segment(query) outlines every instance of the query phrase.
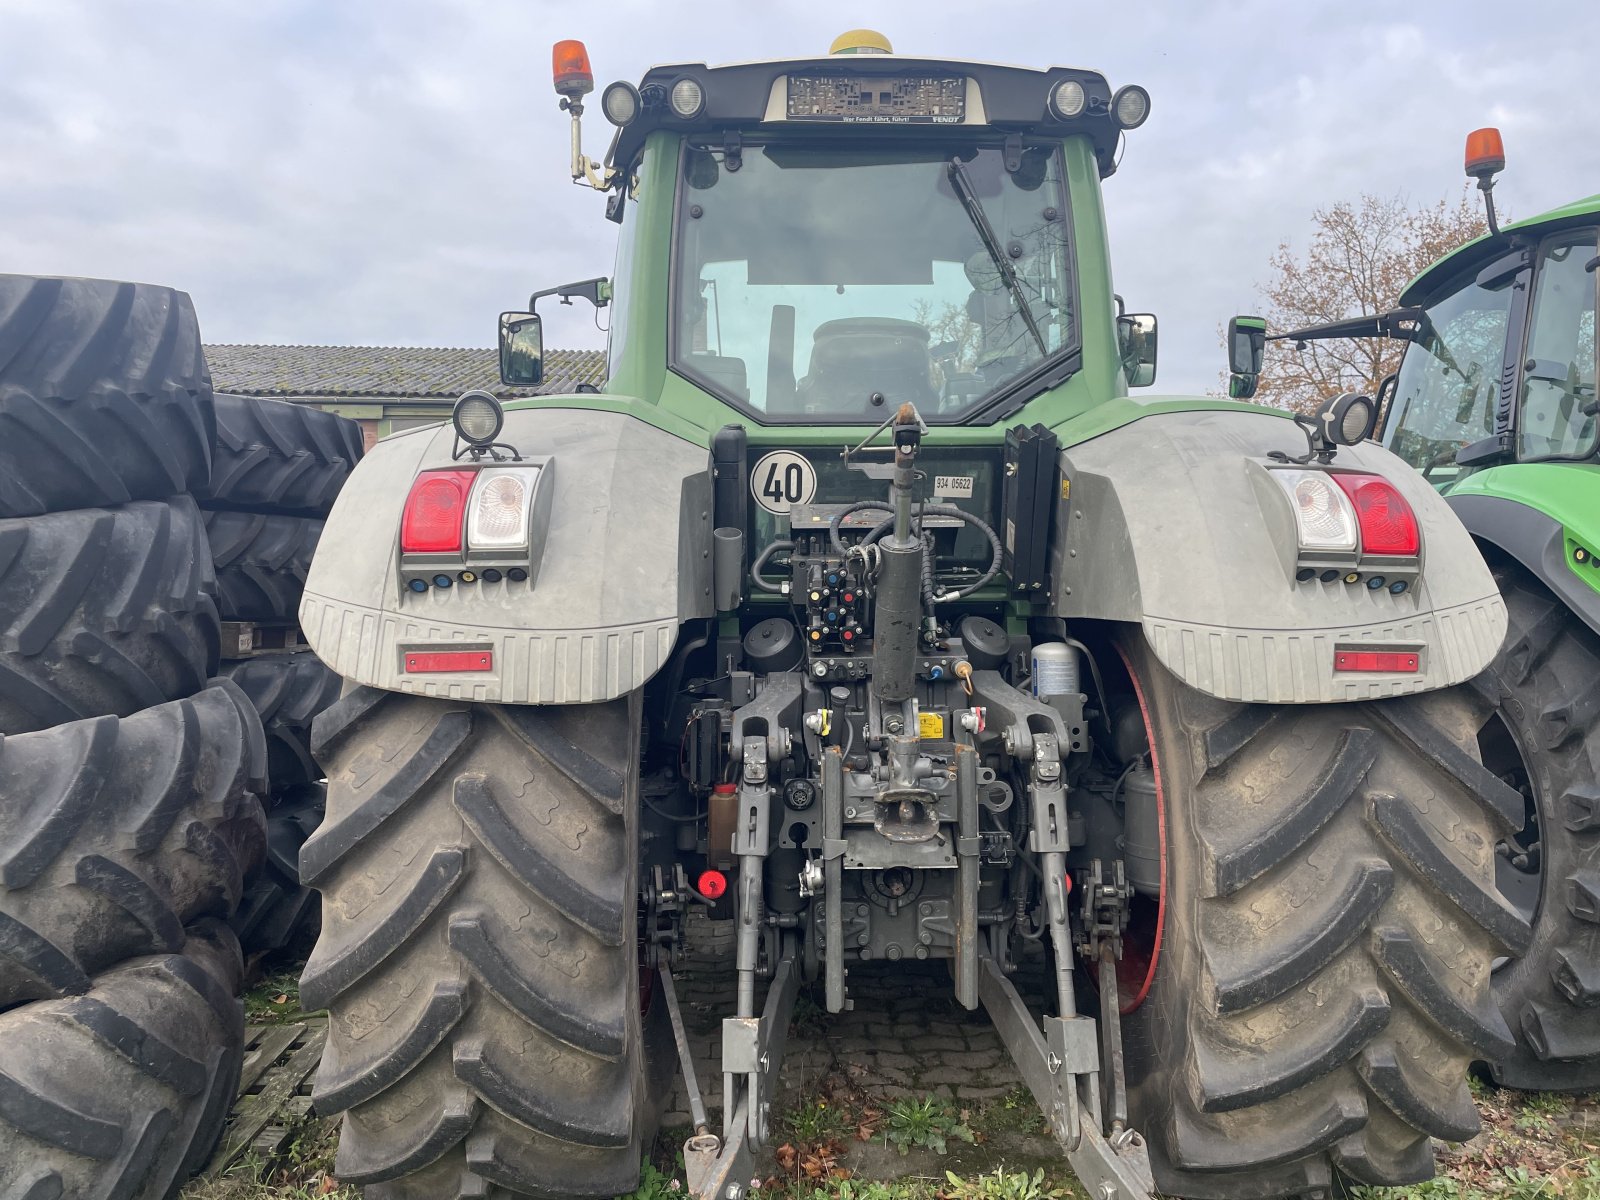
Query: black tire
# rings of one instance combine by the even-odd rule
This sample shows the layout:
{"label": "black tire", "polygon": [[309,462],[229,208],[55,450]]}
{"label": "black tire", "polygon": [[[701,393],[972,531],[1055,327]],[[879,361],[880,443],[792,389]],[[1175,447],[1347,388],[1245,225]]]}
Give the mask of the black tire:
{"label": "black tire", "polygon": [[210,485],[196,491],[208,504],[307,515],[325,515],[363,451],[362,433],[358,423],[309,406],[282,401],[230,395],[215,396],[216,440]]}
{"label": "black tire", "polygon": [[187,295],[166,287],[101,280],[0,275],[0,519],[160,498],[206,485],[214,432],[211,386],[192,303]]}
{"label": "black tire", "polygon": [[639,696],[602,705],[540,708],[453,703],[361,688],[346,695],[316,722],[316,750],[328,773],[328,817],[301,852],[302,878],[323,893],[323,932],[300,983],[303,1005],[330,1009],[329,1036],[314,1095],[318,1111],[344,1113],[335,1173],[344,1182],[365,1184],[368,1200],[438,1200],[470,1196],[607,1197],[632,1191],[654,1133],[641,1025],[636,917]]}
{"label": "black tire", "polygon": [[209,549],[199,511],[187,496],[168,501],[142,501],[114,509],[88,509],[0,521],[0,734],[21,733],[100,715],[124,715],[199,691],[217,667],[220,635]]}
{"label": "black tire", "polygon": [[259,713],[267,737],[269,786],[274,793],[320,779],[322,774],[310,751],[312,719],[338,699],[343,681],[311,652],[293,654],[269,655],[225,665],[222,671],[239,685]]}
{"label": "black tire", "polygon": [[[1499,872],[1502,892],[1532,920],[1534,936],[1526,953],[1495,971],[1494,993],[1516,1041],[1514,1052],[1488,1065],[1500,1084],[1530,1090],[1586,1091],[1600,1089],[1600,637],[1547,591],[1520,572],[1507,569],[1497,575],[1508,608],[1510,631],[1500,655],[1474,685],[1489,704],[1489,719],[1478,735],[1485,762],[1523,792],[1530,822],[1523,832],[1502,842]],[[1529,870],[1513,865],[1523,855]]]}
{"label": "black tire", "polygon": [[320,519],[226,511],[208,511],[204,518],[216,574],[219,608],[223,620],[246,621],[295,621],[313,554],[324,524]]}
{"label": "black tire", "polygon": [[244,879],[262,858],[266,828],[259,799],[266,753],[256,713],[232,682],[221,680],[198,695],[123,718],[103,717],[0,740],[0,829],[6,834],[0,853],[0,1007],[85,992],[94,974],[127,956],[181,950],[184,923],[205,916],[229,917],[240,899]]}
{"label": "black tire", "polygon": [[1153,728],[1165,841],[1165,926],[1148,995],[1123,1020],[1133,1123],[1148,1139],[1158,1188],[1165,1196],[1229,1199],[1331,1194],[1337,1176],[1376,1186],[1417,1181],[1434,1175],[1431,1137],[1464,1142],[1480,1127],[1466,1083],[1470,1062],[1508,1049],[1511,1038],[1488,990],[1493,956],[1526,945],[1529,927],[1493,890],[1493,844],[1521,813],[1520,799],[1468,754],[1474,722],[1463,697],[1453,693],[1358,705],[1256,706],[1219,702],[1177,682],[1135,635],[1124,648]]}
{"label": "black tire", "polygon": [[227,927],[207,920],[192,928],[181,952],[133,959],[99,975],[86,995],[25,1006],[0,1015],[0,1195],[10,1200],[166,1200],[206,1162],[218,1143],[239,1078],[244,1045],[243,1006],[235,997],[241,974],[239,947]]}
{"label": "black tire", "polygon": [[249,883],[232,923],[246,956],[261,956],[309,950],[320,928],[320,900],[316,892],[299,882],[299,853],[304,842],[322,822],[324,810],[324,790],[321,784],[305,784],[275,797],[276,804],[267,814],[266,855],[261,868]]}

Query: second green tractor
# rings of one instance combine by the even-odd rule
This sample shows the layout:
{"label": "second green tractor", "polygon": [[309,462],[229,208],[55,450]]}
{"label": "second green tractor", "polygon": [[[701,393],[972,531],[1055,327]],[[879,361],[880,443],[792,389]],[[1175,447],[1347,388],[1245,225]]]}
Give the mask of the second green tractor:
{"label": "second green tractor", "polygon": [[[1487,1063],[1497,1082],[1522,1089],[1579,1091],[1600,1088],[1600,427],[1597,423],[1596,310],[1600,284],[1600,195],[1499,228],[1490,189],[1505,160],[1498,132],[1488,128],[1469,135],[1466,165],[1488,200],[1490,232],[1446,255],[1409,284],[1394,311],[1269,336],[1296,344],[1326,338],[1389,336],[1406,342],[1401,366],[1381,387],[1383,445],[1413,466],[1443,495],[1491,566],[1509,611],[1509,636],[1489,669],[1471,683],[1481,705],[1476,744],[1484,766],[1519,792],[1526,811],[1521,830],[1496,841],[1497,886],[1531,925],[1532,937],[1522,954],[1496,959],[1492,989],[1516,1046]],[[1235,321],[1235,391],[1252,391],[1265,323],[1244,317]]]}

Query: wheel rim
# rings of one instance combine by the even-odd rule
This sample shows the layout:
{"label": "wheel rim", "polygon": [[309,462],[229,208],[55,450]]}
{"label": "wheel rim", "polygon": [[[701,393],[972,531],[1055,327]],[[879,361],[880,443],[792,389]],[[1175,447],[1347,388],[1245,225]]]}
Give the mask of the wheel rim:
{"label": "wheel rim", "polygon": [[1156,739],[1145,690],[1120,644],[1117,649],[1134,690],[1144,725],[1152,769],[1155,777],[1158,812],[1159,849],[1162,882],[1159,900],[1136,894],[1131,906],[1129,925],[1123,936],[1123,953],[1117,964],[1120,1015],[1130,1015],[1143,1004],[1153,984],[1159,964],[1163,940],[1167,887],[1167,811],[1164,776],[1156,745]]}
{"label": "wheel rim", "polygon": [[[1523,796],[1525,807],[1525,821],[1521,831],[1509,834],[1496,844],[1496,886],[1503,897],[1531,924],[1536,920],[1542,901],[1544,873],[1540,819],[1533,774],[1528,767],[1528,760],[1510,723],[1496,710],[1478,733],[1479,750],[1484,766]],[[1497,971],[1511,960],[1496,960]]]}

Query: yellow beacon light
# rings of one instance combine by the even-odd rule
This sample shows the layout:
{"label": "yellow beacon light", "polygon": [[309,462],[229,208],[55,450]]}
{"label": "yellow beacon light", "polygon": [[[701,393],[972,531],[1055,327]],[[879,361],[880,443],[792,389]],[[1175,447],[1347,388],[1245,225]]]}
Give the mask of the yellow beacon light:
{"label": "yellow beacon light", "polygon": [[886,54],[893,54],[891,45],[885,36],[873,30],[858,29],[846,32],[835,39],[830,48],[829,55]]}

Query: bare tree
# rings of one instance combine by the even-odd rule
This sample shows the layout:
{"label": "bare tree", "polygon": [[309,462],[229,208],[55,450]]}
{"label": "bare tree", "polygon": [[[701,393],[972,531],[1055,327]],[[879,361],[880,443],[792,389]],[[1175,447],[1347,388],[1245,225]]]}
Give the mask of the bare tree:
{"label": "bare tree", "polygon": [[[1270,261],[1272,279],[1260,289],[1270,332],[1278,332],[1396,308],[1403,288],[1427,266],[1462,243],[1488,232],[1480,200],[1467,188],[1457,200],[1411,209],[1401,195],[1385,198],[1369,194],[1314,211],[1312,240],[1302,256],[1285,240]],[[1340,339],[1308,342],[1302,351],[1293,342],[1269,341],[1256,401],[1309,413],[1324,400],[1351,390],[1373,395],[1383,379],[1398,367],[1403,345],[1391,339]]]}

